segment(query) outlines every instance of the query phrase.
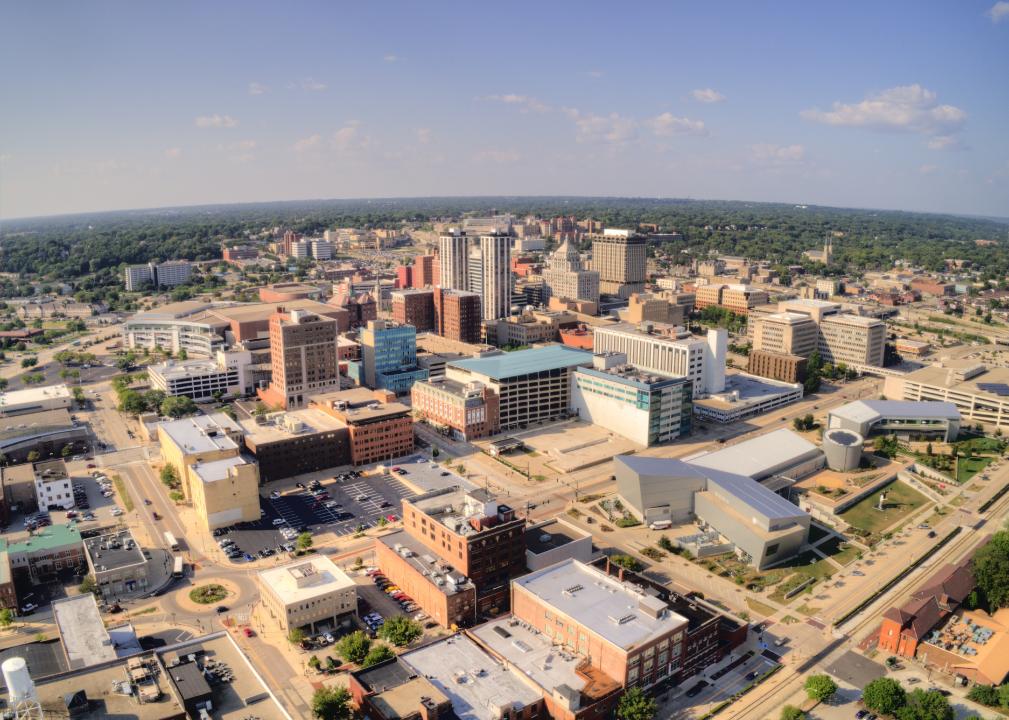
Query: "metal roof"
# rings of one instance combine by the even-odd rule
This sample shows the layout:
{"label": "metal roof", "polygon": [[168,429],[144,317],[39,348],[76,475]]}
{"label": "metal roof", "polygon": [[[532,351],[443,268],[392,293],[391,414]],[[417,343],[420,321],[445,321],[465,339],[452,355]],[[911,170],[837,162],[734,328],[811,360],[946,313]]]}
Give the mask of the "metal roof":
{"label": "metal roof", "polygon": [[782,428],[766,434],[723,449],[686,458],[685,462],[696,466],[721,470],[727,472],[747,476],[758,480],[791,464],[797,463],[819,451],[815,445],[788,429]]}
{"label": "metal roof", "polygon": [[545,347],[524,350],[493,356],[452,361],[446,365],[498,380],[523,375],[555,369],[575,367],[581,365],[592,365],[592,353],[560,345],[553,345]]}
{"label": "metal roof", "polygon": [[770,521],[806,516],[805,512],[789,501],[764,487],[759,483],[747,478],[726,473],[718,473],[709,477],[709,488],[712,484],[742,502],[753,511],[762,515]]}
{"label": "metal roof", "polygon": [[909,417],[925,419],[937,419],[960,420],[960,413],[956,406],[950,402],[927,401],[922,402],[889,400],[858,400],[831,411],[830,415],[846,419],[857,423],[874,422],[882,418],[904,418]]}

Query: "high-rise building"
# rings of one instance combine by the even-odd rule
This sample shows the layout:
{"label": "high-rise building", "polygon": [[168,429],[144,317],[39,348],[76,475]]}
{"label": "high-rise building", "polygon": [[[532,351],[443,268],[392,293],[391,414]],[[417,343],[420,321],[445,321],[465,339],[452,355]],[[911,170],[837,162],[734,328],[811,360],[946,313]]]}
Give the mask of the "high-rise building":
{"label": "high-rise building", "polygon": [[416,329],[410,325],[396,325],[380,320],[371,320],[360,332],[360,340],[364,374],[364,384],[374,389],[384,388],[401,395],[409,392],[413,382],[427,378],[427,371],[418,367],[416,355]]}
{"label": "high-rise building", "polygon": [[791,312],[783,312],[760,317],[755,321],[753,345],[754,350],[777,354],[807,357],[817,348],[819,330],[816,322],[807,315]]}
{"label": "high-rise building", "polygon": [[337,347],[338,325],[337,320],[301,310],[287,312],[278,307],[278,312],[270,318],[269,328],[272,376],[270,386],[258,393],[265,404],[289,409],[303,407],[311,394],[340,388]]}
{"label": "high-rise building", "polygon": [[826,363],[856,365],[883,366],[886,335],[886,324],[880,319],[844,313],[828,316],[820,323],[819,350],[822,361]]}
{"label": "high-rise building", "polygon": [[709,306],[719,306],[736,313],[745,314],[753,307],[767,303],[769,299],[767,292],[751,286],[739,284],[711,284],[698,286],[696,290],[696,306],[699,310]]}
{"label": "high-rise building", "polygon": [[[511,238],[506,235],[484,235],[480,237],[481,275],[480,290],[483,320],[495,320],[509,315],[511,310],[512,276],[509,260]],[[472,291],[477,292],[476,288],[471,288]]]}
{"label": "high-rise building", "polygon": [[127,266],[124,271],[124,278],[127,291],[136,291],[147,282],[156,286],[171,287],[183,284],[188,281],[192,273],[192,265],[186,260],[175,260],[158,263],[151,262],[146,265]]}
{"label": "high-rise building", "polygon": [[435,328],[434,298],[435,290],[408,289],[391,292],[392,316],[393,321],[399,324],[406,324],[414,326],[418,332],[431,330]]}
{"label": "high-rise building", "polygon": [[320,239],[316,239],[311,242],[311,248],[312,256],[318,260],[328,260],[332,258],[334,250],[334,244],[329,241]]}
{"label": "high-rise building", "polygon": [[646,240],[643,236],[635,235],[626,230],[606,229],[603,234],[593,236],[593,248],[592,269],[599,273],[600,293],[626,298],[635,292],[643,292],[645,288],[646,262]]}
{"label": "high-rise building", "polygon": [[451,229],[439,237],[438,248],[439,280],[441,287],[448,289],[469,290],[468,275],[468,261],[469,239],[462,231]]}
{"label": "high-rise building", "polygon": [[475,344],[481,342],[481,321],[482,317],[480,296],[474,292],[436,288],[433,293],[434,311],[434,327],[436,333],[448,339]]}
{"label": "high-rise building", "polygon": [[599,273],[593,270],[586,270],[577,249],[565,240],[552,255],[547,268],[542,273],[546,297],[556,297],[575,300],[588,300],[592,302],[599,302]]}

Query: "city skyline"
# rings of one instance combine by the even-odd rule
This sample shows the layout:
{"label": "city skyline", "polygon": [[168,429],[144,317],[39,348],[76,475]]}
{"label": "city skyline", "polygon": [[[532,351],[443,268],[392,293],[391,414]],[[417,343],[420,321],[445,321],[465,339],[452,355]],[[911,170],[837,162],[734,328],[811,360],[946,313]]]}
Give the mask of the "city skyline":
{"label": "city skyline", "polygon": [[1009,58],[1009,3],[986,1],[952,5],[893,3],[883,8],[776,5],[772,12],[741,3],[711,8],[646,4],[623,9],[617,18],[605,5],[509,6],[508,10],[459,6],[308,7],[287,15],[267,4],[154,7],[7,6],[4,11],[3,65],[19,69],[0,80],[8,110],[0,120],[0,218],[141,208],[319,198],[522,195],[689,197],[1005,216],[1009,198],[1009,139],[1002,128],[1009,92],[998,71]]}

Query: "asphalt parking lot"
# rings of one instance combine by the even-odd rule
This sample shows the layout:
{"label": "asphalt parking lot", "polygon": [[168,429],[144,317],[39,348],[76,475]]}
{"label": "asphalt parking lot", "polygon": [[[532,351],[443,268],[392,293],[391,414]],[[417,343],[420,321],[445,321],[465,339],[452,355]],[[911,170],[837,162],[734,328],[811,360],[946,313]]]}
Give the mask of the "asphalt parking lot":
{"label": "asphalt parking lot", "polygon": [[[402,511],[401,499],[415,496],[413,492],[393,474],[355,478],[341,483],[331,478],[322,482],[323,489],[329,493],[331,501],[337,503],[339,507],[328,508],[318,502],[307,490],[299,489],[276,498],[265,500],[264,507],[267,512],[267,520],[272,523],[273,518],[280,517],[291,527],[309,526],[315,529],[327,529],[339,536],[352,534],[363,528],[373,527],[381,518],[393,518],[399,521]],[[344,513],[350,513],[354,517],[343,517]]]}
{"label": "asphalt parking lot", "polygon": [[[772,670],[778,664],[758,653],[739,665],[721,675],[717,679],[708,677],[706,673],[695,676],[685,681],[674,691],[670,693],[671,705],[677,708],[668,716],[673,717],[689,715],[703,706],[717,704],[727,699],[753,681],[747,677],[758,677]],[[687,697],[686,693],[703,681],[707,683],[700,692],[692,697]]]}

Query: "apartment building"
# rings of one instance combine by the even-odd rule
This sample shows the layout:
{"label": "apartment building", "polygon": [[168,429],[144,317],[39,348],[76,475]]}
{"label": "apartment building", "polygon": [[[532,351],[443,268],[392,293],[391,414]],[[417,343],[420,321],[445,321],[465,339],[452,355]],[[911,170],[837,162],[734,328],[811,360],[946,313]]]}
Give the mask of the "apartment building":
{"label": "apartment building", "polygon": [[482,315],[480,294],[463,290],[436,288],[433,295],[434,309],[434,331],[447,339],[467,343],[476,344],[481,342],[481,327]]}
{"label": "apartment building", "polygon": [[886,325],[881,319],[850,314],[836,314],[824,318],[820,324],[820,334],[818,347],[822,361],[835,364],[842,363],[849,365],[864,365],[880,367],[883,365],[886,337]]}
{"label": "apartment building", "polygon": [[283,633],[287,636],[293,629],[306,629],[313,634],[321,630],[331,630],[341,625],[351,624],[350,618],[357,612],[357,598],[356,583],[327,556],[316,554],[306,558],[258,572],[257,577],[263,607],[278,624]]}
{"label": "apartment building", "polygon": [[411,268],[411,287],[420,289],[432,287],[438,285],[439,280],[438,275],[438,258],[434,255],[420,255],[415,258],[414,264]]}
{"label": "apartment building", "polygon": [[627,363],[626,355],[622,353],[594,355],[592,368],[578,367],[571,377],[571,408],[582,419],[611,431],[642,446],[648,446],[672,441],[689,433],[691,426],[692,404],[692,383],[685,377],[666,377],[640,371]]}
{"label": "apartment building", "polygon": [[345,424],[349,430],[351,462],[359,466],[406,456],[414,451],[413,420],[410,407],[395,401],[395,393],[382,390],[371,391],[364,388],[354,388],[348,390],[319,394],[311,398],[309,407],[321,410]]}
{"label": "apartment building", "polygon": [[392,322],[402,325],[411,325],[419,332],[433,330],[435,326],[434,296],[435,290],[410,289],[412,290],[398,290],[391,293]]}
{"label": "apartment building", "polygon": [[439,280],[441,288],[469,291],[468,274],[468,261],[470,238],[460,230],[451,229],[438,237],[438,254]]}
{"label": "apartment building", "polygon": [[697,309],[703,309],[710,306],[718,306],[736,313],[745,314],[753,307],[767,303],[769,298],[767,292],[747,285],[737,284],[730,285],[715,283],[716,284],[700,285],[696,288],[696,296],[695,301]]}
{"label": "apartment building", "polygon": [[512,614],[527,623],[559,645],[585,659],[595,668],[625,687],[634,686],[648,687],[677,673],[684,658],[688,619],[672,610],[664,601],[589,565],[571,559],[516,579],[512,584]]}
{"label": "apartment building", "polygon": [[269,406],[290,409],[304,407],[309,395],[340,387],[340,380],[337,345],[339,323],[334,319],[299,310],[287,312],[279,306],[277,311],[270,319],[269,330],[272,372],[270,385],[265,389],[259,391],[260,399]]}
{"label": "apartment building", "polygon": [[34,483],[37,505],[42,511],[56,508],[66,510],[73,508],[75,503],[71,480],[64,460],[60,459],[34,463]]}
{"label": "apartment building", "polygon": [[411,406],[418,416],[430,425],[456,438],[468,441],[497,434],[500,425],[498,396],[490,387],[477,381],[461,382],[442,375],[414,383],[411,390]]}
{"label": "apartment building", "polygon": [[747,359],[747,372],[753,375],[790,383],[803,383],[806,377],[807,360],[804,356],[762,351],[764,350],[751,349]]}
{"label": "apartment building", "polygon": [[[481,265],[480,289],[482,316],[486,322],[509,316],[511,311],[513,280],[510,264],[510,253],[511,237],[507,235],[480,235],[479,242]],[[477,291],[472,285],[472,275],[470,290]]]}
{"label": "apartment building", "polygon": [[694,398],[723,391],[725,383],[725,366],[727,334],[725,329],[710,329],[706,339],[695,337],[680,327],[651,323],[635,326],[629,323],[619,323],[614,325],[595,327],[593,334],[593,350],[597,353],[621,353],[625,355],[628,363],[642,370],[669,376],[681,376],[689,378],[693,385],[692,390]]}
{"label": "apartment building", "polygon": [[592,258],[591,269],[599,273],[599,289],[601,293],[626,298],[636,292],[643,292],[645,288],[646,264],[646,239],[627,230],[605,229],[603,235],[592,235]]}
{"label": "apartment building", "polygon": [[448,363],[446,367],[446,379],[456,381],[463,385],[477,382],[491,389],[499,398],[499,426],[502,431],[524,428],[531,424],[559,419],[568,416],[570,403],[570,375],[574,367],[591,365],[591,354],[564,346],[554,345],[492,356],[459,360]]}

